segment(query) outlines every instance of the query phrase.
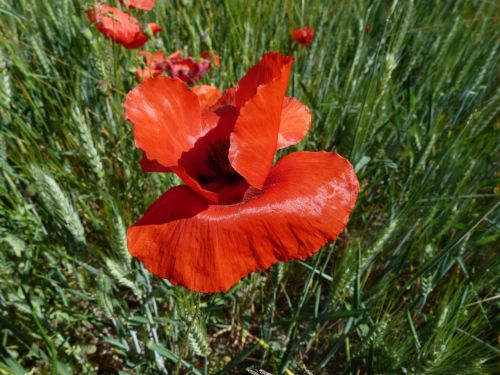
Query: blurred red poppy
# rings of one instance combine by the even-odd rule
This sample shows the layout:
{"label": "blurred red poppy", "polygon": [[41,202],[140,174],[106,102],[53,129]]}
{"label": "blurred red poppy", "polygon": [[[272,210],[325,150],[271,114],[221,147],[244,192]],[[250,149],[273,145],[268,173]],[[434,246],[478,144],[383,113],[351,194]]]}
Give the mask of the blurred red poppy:
{"label": "blurred red poppy", "polygon": [[120,4],[121,3],[128,7],[132,9],[138,9],[142,10],[149,11],[154,7],[156,0],[120,0]]}
{"label": "blurred red poppy", "polygon": [[128,93],[125,103],[126,118],[132,123],[136,146],[144,152],[142,164],[144,171],[175,172],[187,184],[171,188],[147,210],[143,217],[127,230],[129,253],[137,258],[153,273],[192,290],[208,293],[227,290],[245,275],[258,269],[266,269],[275,262],[308,258],[328,242],[336,238],[346,225],[360,187],[352,165],[335,152],[293,152],[272,166],[276,150],[300,142],[311,125],[311,114],[308,108],[295,99],[285,97],[293,58],[276,53],[268,53],[239,82],[236,89],[227,89],[216,102],[202,100],[181,81],[161,76],[145,81]]}
{"label": "blurred red poppy", "polygon": [[179,54],[177,57],[173,57],[168,59],[169,72],[172,77],[177,78],[189,84],[193,84],[199,80],[208,73],[210,66],[210,60],[201,59],[200,61],[196,61],[190,57],[181,57],[179,52]]}
{"label": "blurred red poppy", "polygon": [[[87,11],[87,16],[90,21],[95,24],[98,29],[102,34],[129,49],[139,48],[147,42],[149,38],[142,29],[137,19],[127,13],[116,8],[104,5],[100,5]],[[160,26],[154,23],[150,23],[145,26],[149,28],[152,34],[154,34],[162,30]]]}
{"label": "blurred red poppy", "polygon": [[307,47],[309,47],[312,43],[315,34],[315,30],[313,28],[307,27],[301,27],[303,28],[296,29],[292,31],[291,35],[292,39],[298,43]]}
{"label": "blurred red poppy", "polygon": [[168,62],[170,59],[174,59],[180,57],[180,53],[181,52],[177,51],[172,54],[166,57],[162,52],[158,51],[151,53],[144,51],[140,51],[139,54],[145,58],[145,69],[136,69],[136,77],[139,79],[145,79],[157,76],[166,71],[169,67]]}

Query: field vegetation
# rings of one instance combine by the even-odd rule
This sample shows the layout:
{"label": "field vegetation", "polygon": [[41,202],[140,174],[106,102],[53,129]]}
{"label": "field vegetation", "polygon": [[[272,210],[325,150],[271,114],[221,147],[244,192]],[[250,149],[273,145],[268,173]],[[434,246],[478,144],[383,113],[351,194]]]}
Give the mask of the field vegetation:
{"label": "field vegetation", "polygon": [[[191,292],[152,275],[127,253],[126,230],[167,188],[180,183],[173,175],[140,172],[140,151],[135,148],[130,125],[124,119],[123,101],[127,92],[137,84],[134,72],[140,61],[137,54],[107,40],[86,20],[84,10],[93,3],[75,0],[0,0],[0,374],[157,374],[242,374],[259,368],[274,374],[492,374],[499,370],[499,287],[500,283],[498,178],[500,89],[499,80],[500,6],[492,0],[414,1],[160,0],[142,19],[165,27],[144,49],[182,52],[197,57],[205,47],[220,55],[222,64],[201,81],[223,88],[232,87],[266,51],[279,51],[296,57],[288,93],[312,108],[314,125],[304,141],[281,154],[297,150],[334,150],[353,162],[361,184],[360,194],[346,231],[308,261],[281,263],[246,277],[228,292],[209,295]],[[304,24],[316,28],[316,37],[310,49],[292,43],[289,31]]]}

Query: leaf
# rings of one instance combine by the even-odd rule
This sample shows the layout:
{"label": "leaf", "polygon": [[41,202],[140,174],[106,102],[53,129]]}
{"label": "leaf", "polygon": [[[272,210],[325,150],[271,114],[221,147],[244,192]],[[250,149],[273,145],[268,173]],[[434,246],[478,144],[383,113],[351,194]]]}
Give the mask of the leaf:
{"label": "leaf", "polygon": [[190,363],[185,360],[180,358],[174,353],[166,348],[151,341],[146,345],[149,349],[165,357],[175,363],[179,362],[187,369],[191,370],[193,374],[198,375],[203,375],[203,372]]}

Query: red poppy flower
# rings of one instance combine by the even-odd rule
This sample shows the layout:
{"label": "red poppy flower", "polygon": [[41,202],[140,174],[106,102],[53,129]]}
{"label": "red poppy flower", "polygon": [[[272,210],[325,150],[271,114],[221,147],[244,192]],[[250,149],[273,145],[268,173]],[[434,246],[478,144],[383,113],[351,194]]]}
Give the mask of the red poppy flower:
{"label": "red poppy flower", "polygon": [[139,54],[145,58],[145,69],[136,69],[136,77],[139,79],[145,79],[157,76],[167,70],[169,66],[168,63],[170,59],[175,59],[180,56],[180,52],[177,51],[167,57],[162,52],[158,51],[151,53],[144,51],[140,51]]}
{"label": "red poppy flower", "polygon": [[138,9],[142,10],[149,11],[154,7],[156,0],[120,0],[120,4],[121,3],[128,7],[132,9]]}
{"label": "red poppy flower", "polygon": [[[149,38],[143,31],[138,21],[132,16],[114,7],[104,5],[100,5],[87,11],[87,16],[90,22],[94,23],[102,34],[129,49],[139,48],[147,42]],[[160,26],[154,23],[147,24],[153,34],[163,30]]]}
{"label": "red poppy flower", "polygon": [[315,30],[313,28],[307,27],[301,27],[303,28],[296,29],[292,31],[291,35],[292,39],[298,43],[307,47],[309,47],[312,43],[315,34]]}
{"label": "red poppy flower", "polygon": [[168,59],[169,70],[171,77],[177,78],[189,84],[193,84],[199,80],[205,75],[207,74],[210,67],[210,61],[204,59],[197,61],[190,57],[182,58],[178,51],[179,55]]}
{"label": "red poppy flower", "polygon": [[136,146],[144,152],[142,165],[145,171],[175,172],[186,184],[170,189],[146,211],[143,217],[128,229],[128,247],[131,254],[142,262],[152,273],[195,291],[214,292],[227,290],[245,275],[258,269],[266,269],[275,262],[307,258],[336,237],[344,229],[360,188],[352,165],[338,154],[331,152],[294,152],[272,165],[276,150],[299,142],[305,135],[311,123],[311,112],[296,99],[285,97],[293,58],[269,52],[239,82],[237,88],[227,90],[215,104],[198,99],[197,95],[179,80],[161,76],[145,81],[128,93],[125,103],[126,118],[132,123]]}
{"label": "red poppy flower", "polygon": [[201,53],[201,55],[200,55],[202,58],[213,62],[216,67],[220,66],[220,56],[217,54],[212,54],[211,52],[208,51]]}

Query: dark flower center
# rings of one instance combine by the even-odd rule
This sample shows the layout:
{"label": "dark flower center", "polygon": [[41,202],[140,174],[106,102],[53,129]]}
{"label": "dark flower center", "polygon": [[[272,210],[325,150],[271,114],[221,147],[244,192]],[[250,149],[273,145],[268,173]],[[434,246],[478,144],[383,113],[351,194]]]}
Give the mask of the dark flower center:
{"label": "dark flower center", "polygon": [[229,139],[217,139],[214,143],[210,144],[208,151],[207,159],[207,163],[208,167],[216,173],[230,178],[234,177],[238,174],[231,165],[228,158],[228,154],[230,145]]}

